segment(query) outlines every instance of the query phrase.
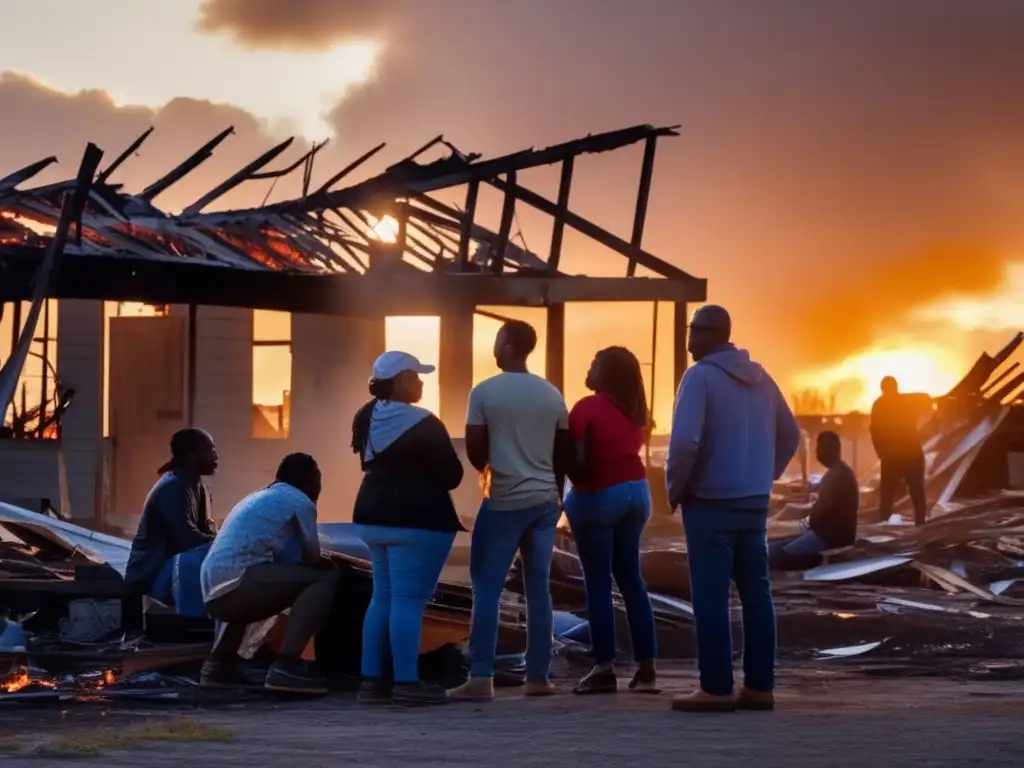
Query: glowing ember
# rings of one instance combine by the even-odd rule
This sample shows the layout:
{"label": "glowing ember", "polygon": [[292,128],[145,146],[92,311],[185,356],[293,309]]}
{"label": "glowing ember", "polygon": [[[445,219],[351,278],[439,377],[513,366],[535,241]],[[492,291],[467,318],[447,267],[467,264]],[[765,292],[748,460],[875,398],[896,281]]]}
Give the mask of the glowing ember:
{"label": "glowing ember", "polygon": [[8,693],[15,693],[29,686],[32,682],[26,671],[22,671],[0,685],[0,689]]}

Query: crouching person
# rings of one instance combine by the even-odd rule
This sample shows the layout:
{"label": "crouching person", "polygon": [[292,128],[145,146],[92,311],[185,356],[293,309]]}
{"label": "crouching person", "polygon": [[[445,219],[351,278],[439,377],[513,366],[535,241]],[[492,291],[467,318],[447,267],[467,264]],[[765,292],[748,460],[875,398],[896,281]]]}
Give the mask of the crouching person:
{"label": "crouching person", "polygon": [[290,454],[280,463],[275,482],[243,499],[227,517],[201,568],[203,595],[209,616],[224,623],[209,657],[202,667],[201,684],[207,687],[245,685],[247,681],[238,653],[247,626],[291,609],[281,652],[267,674],[263,685],[267,690],[304,694],[326,694],[326,681],[314,665],[301,662],[303,650],[325,624],[333,604],[339,572],[322,556],[318,537],[316,504],[321,491],[321,473],[313,457],[305,454]]}

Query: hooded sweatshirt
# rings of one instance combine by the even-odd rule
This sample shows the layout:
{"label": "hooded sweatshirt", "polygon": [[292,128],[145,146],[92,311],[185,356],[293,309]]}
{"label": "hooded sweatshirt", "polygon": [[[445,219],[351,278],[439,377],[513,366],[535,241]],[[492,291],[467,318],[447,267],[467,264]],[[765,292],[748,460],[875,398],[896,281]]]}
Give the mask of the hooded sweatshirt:
{"label": "hooded sweatshirt", "polygon": [[353,520],[356,524],[453,532],[463,530],[449,493],[459,485],[463,476],[463,465],[442,422],[426,409],[394,401],[378,401],[366,404],[356,415],[353,426],[353,448],[360,456],[364,474],[354,506]]}
{"label": "hooded sweatshirt", "polygon": [[673,508],[687,499],[724,503],[729,502],[731,506],[761,508],[766,507],[774,480],[780,477],[798,449],[800,433],[796,420],[775,382],[759,364],[751,360],[748,352],[730,344],[698,361],[685,373],[676,396],[666,469],[668,497]]}

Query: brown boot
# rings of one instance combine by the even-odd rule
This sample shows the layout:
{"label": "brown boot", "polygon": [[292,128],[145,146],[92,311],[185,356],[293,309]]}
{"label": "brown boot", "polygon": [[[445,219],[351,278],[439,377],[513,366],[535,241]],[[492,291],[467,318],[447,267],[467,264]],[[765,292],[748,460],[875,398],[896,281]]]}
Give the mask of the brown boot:
{"label": "brown boot", "polygon": [[673,697],[672,710],[686,712],[734,712],[736,708],[736,698],[732,695],[714,695],[706,693],[701,688],[690,694]]}
{"label": "brown boot", "polygon": [[471,677],[462,685],[449,691],[449,698],[454,701],[481,702],[490,701],[494,699],[494,685],[493,678],[489,677],[477,678]]}
{"label": "brown boot", "polygon": [[550,682],[527,682],[524,695],[528,697],[545,697],[564,694],[564,689]]}
{"label": "brown boot", "polygon": [[775,705],[773,692],[767,691],[758,691],[744,687],[737,697],[736,705],[738,709],[753,711],[769,711],[773,710]]}

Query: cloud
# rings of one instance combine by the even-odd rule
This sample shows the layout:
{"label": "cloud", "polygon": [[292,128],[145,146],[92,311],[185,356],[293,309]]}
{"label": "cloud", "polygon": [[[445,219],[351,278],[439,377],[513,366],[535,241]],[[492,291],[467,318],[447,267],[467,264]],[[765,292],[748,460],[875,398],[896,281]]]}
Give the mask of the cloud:
{"label": "cloud", "polygon": [[[139,191],[175,166],[218,133],[233,125],[236,133],[219,146],[213,157],[163,194],[156,202],[167,210],[179,210],[279,141],[269,133],[266,125],[250,113],[233,106],[183,98],[173,100],[156,109],[134,106],[117,106],[110,94],[98,89],[69,94],[54,89],[21,73],[1,72],[0,77],[0,177],[51,154],[60,161],[30,183],[37,184],[73,176],[87,142],[91,141],[104,150],[107,164],[150,126],[157,128],[135,157],[124,163],[111,180],[124,184],[127,191]],[[269,181],[243,185],[217,203],[219,207],[258,205],[269,191]],[[277,196],[296,192],[293,181],[280,181],[274,191]],[[296,157],[304,148],[293,145],[286,157]]]}
{"label": "cloud", "polygon": [[[1003,257],[1024,252],[1024,142],[1019,138],[1024,112],[1018,73],[1024,70],[1024,8],[1018,0],[934,0],[928,3],[862,0],[853,3],[783,0],[753,10],[747,0],[574,0],[489,3],[440,0],[405,26],[415,31],[391,45],[371,86],[358,89],[331,116],[341,140],[362,149],[383,140],[408,151],[439,132],[466,151],[505,152],[641,122],[683,124],[682,137],[660,142],[644,247],[709,280],[710,298],[731,307],[739,340],[783,376],[804,365],[807,354],[845,356],[874,332],[886,333],[912,302],[991,283]],[[637,149],[578,162],[571,201],[573,209],[628,237],[641,152]],[[835,298],[842,306],[852,285],[882,297],[861,325],[860,306],[841,319],[843,333],[805,330],[817,317],[839,323],[841,314],[820,308]],[[902,269],[912,281],[907,291],[878,294],[877,282]],[[980,255],[969,266],[934,251],[958,242]],[[570,264],[590,270],[596,250],[577,239]],[[521,213],[529,244],[541,248],[547,238]],[[537,183],[549,198],[555,197],[557,173]]]}
{"label": "cloud", "polygon": [[359,38],[374,37],[380,34],[392,19],[393,4],[376,0],[205,0],[200,8],[199,29],[207,33],[230,35],[235,42],[250,48],[301,49],[324,50],[339,42]]}

